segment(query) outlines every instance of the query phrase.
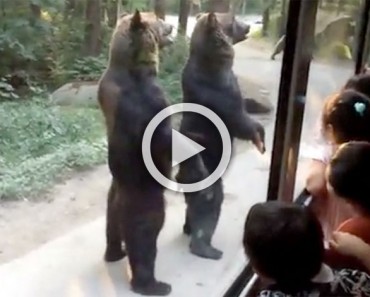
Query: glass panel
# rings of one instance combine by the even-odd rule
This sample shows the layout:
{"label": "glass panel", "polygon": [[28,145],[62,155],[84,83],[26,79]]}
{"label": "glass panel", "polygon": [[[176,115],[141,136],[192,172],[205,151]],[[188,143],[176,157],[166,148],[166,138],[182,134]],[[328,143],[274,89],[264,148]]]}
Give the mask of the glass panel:
{"label": "glass panel", "polygon": [[[321,159],[325,165],[332,154],[333,148],[324,138],[322,133],[321,116],[324,103],[330,95],[341,90],[349,78],[353,75],[355,66],[354,60],[356,57],[356,37],[355,33],[358,31],[360,15],[361,1],[336,1],[320,1],[320,5],[316,23],[316,40],[314,58],[311,66],[303,128],[301,140],[300,155],[300,160],[297,174],[296,195],[304,188],[308,177],[317,177],[318,173],[314,174],[311,167],[312,159]],[[322,212],[327,214],[324,219],[327,234],[330,234],[329,226],[334,226],[344,219],[348,214],[338,201],[333,202],[325,199],[321,200],[315,196],[320,196],[320,189],[325,191],[325,179],[321,176],[321,186],[309,180],[309,187],[313,187],[312,191],[315,193],[314,201],[329,201],[327,206],[321,204],[321,208],[328,207]],[[322,168],[326,168],[324,164]]]}
{"label": "glass panel", "polygon": [[[236,87],[226,65],[223,73],[208,71],[213,78],[205,77],[215,95],[226,101],[219,101],[218,111],[228,112],[228,101],[234,96],[241,100],[229,114],[227,126],[243,111],[249,112],[253,118],[264,126],[267,151],[262,156],[249,141],[235,140],[233,160],[224,177],[224,199],[221,215],[211,243],[223,252],[223,257],[218,261],[205,260],[190,253],[188,237],[183,234],[185,215],[185,195],[166,191],[166,219],[158,240],[158,255],[156,261],[156,278],[172,284],[173,296],[214,296],[225,291],[246,263],[240,240],[246,215],[251,205],[265,200],[266,196],[277,97],[281,67],[281,57],[271,57],[274,47],[284,32],[288,1],[230,1],[226,0],[194,1],[177,1],[149,1],[145,0],[117,1],[40,1],[30,4],[23,1],[5,0],[1,4],[0,52],[0,89],[0,199],[17,200],[0,211],[0,234],[1,240],[0,262],[10,264],[0,266],[1,296],[49,296],[63,289],[68,294],[130,296],[129,277],[131,273],[125,260],[114,265],[106,265],[104,261],[106,200],[112,179],[107,163],[107,124],[109,133],[116,129],[130,133],[129,128],[137,116],[117,117],[115,99],[136,83],[136,75],[128,78],[134,58],[151,75],[155,56],[152,51],[130,56],[137,42],[145,42],[145,50],[157,48],[152,43],[154,39],[161,45],[158,83],[171,103],[181,102],[183,96],[181,76],[189,54],[189,38],[194,29],[198,13],[218,10],[217,21],[234,46],[233,70],[237,79]],[[214,66],[219,66],[224,58],[224,54],[214,56],[220,44],[229,49],[221,40],[208,41],[205,34],[199,40],[208,51]],[[155,38],[132,38],[128,31],[141,32],[145,29],[139,18],[131,19],[136,10],[151,12],[141,17],[148,23]],[[109,60],[109,46],[112,34],[116,26],[117,14],[119,29],[125,32],[114,36],[121,39],[117,46],[128,49]],[[113,253],[108,253],[108,260],[117,260],[124,255],[120,245],[121,237],[115,231]],[[181,17],[182,32],[186,32],[186,38],[180,36],[170,45],[168,24],[173,24],[172,36],[177,34],[179,13]],[[128,160],[121,172],[134,172],[138,166],[134,157]],[[240,124],[234,129],[246,139],[248,129]],[[157,94],[152,84],[145,96],[151,99]],[[105,118],[97,107],[97,94],[103,103],[102,107]],[[151,199],[146,205],[140,205],[140,211],[145,211],[153,205]],[[148,248],[142,255],[150,257],[155,253]],[[154,12],[165,19],[163,23],[154,18]],[[146,109],[141,105],[132,110],[139,113]],[[148,231],[143,240],[145,245],[152,234]],[[57,269],[50,271],[49,266],[51,260]],[[207,28],[213,29],[212,21],[208,19]],[[98,81],[103,74],[103,79],[98,93]],[[136,92],[147,91],[141,84]],[[82,168],[90,168],[83,173],[76,171]],[[214,137],[210,132],[201,137]],[[144,185],[135,190],[148,190]],[[195,71],[191,77],[196,77],[200,74]],[[210,91],[210,101],[215,99]],[[121,146],[118,154],[124,154]],[[121,101],[132,99],[128,96]]]}

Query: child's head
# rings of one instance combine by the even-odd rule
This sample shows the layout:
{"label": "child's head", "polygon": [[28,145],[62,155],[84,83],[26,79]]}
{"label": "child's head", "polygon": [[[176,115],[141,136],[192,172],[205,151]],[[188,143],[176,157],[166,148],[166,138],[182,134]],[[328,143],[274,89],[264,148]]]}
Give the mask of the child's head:
{"label": "child's head", "polygon": [[335,144],[341,144],[350,141],[370,141],[370,99],[363,94],[352,90],[345,90],[342,92],[329,97],[325,103],[322,118],[322,125],[324,136],[325,138]]}
{"label": "child's head", "polygon": [[328,191],[344,199],[362,213],[370,215],[370,143],[366,142],[351,142],[341,145],[334,155],[327,169],[327,175]]}
{"label": "child's head", "polygon": [[370,97],[370,73],[367,72],[355,75],[348,80],[344,87],[344,89],[352,89],[365,95],[369,97]]}
{"label": "child's head", "polygon": [[245,225],[243,241],[245,252],[255,270],[260,276],[274,280],[280,287],[287,291],[302,290],[320,270],[324,255],[323,231],[319,222],[313,213],[307,209],[297,205],[279,202],[268,202],[256,204],[252,207],[247,217]]}

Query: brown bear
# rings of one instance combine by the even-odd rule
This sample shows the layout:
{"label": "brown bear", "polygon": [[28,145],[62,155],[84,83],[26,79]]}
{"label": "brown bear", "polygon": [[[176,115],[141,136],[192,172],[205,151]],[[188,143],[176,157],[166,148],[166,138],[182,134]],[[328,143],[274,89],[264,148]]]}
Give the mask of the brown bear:
{"label": "brown bear", "polygon": [[[122,248],[122,242],[125,242],[128,257],[132,272],[131,286],[133,291],[146,295],[168,295],[171,290],[171,285],[155,280],[155,262],[157,250],[157,238],[163,225],[165,216],[164,205],[163,187],[154,180],[144,164],[142,153],[142,137],[147,125],[156,114],[169,105],[161,89],[157,84],[158,58],[160,38],[157,31],[153,29],[151,21],[146,20],[146,14],[137,12],[132,16],[121,19],[114,32],[111,40],[108,67],[99,81],[98,94],[98,99],[106,121],[108,138],[108,163],[113,179],[108,195],[106,236],[107,244],[105,255],[105,261],[117,261],[125,257],[125,252]],[[171,169],[171,123],[167,117],[156,129],[151,142],[151,154],[155,165],[163,175],[168,176]]]}
{"label": "brown bear", "polygon": [[[264,129],[261,125],[250,118],[243,108],[243,99],[235,76],[232,69],[234,56],[234,48],[224,33],[216,14],[210,13],[200,18],[197,22],[191,37],[189,57],[183,71],[182,76],[183,102],[188,103],[200,104],[210,109],[218,115],[227,127],[232,141],[236,138],[252,141],[262,154],[265,150],[264,141]],[[220,259],[223,253],[211,245],[211,240],[217,225],[224,196],[223,192],[222,177],[210,187],[213,197],[204,194],[204,198],[192,199],[195,193],[185,194],[186,201],[188,205],[184,232],[191,235],[190,249],[192,253],[201,257],[212,259]],[[181,122],[180,133],[196,133],[205,137],[202,145],[206,148],[200,153],[206,170],[210,174],[215,170],[220,161],[223,151],[221,136],[215,126],[203,116],[193,113],[185,113]]]}

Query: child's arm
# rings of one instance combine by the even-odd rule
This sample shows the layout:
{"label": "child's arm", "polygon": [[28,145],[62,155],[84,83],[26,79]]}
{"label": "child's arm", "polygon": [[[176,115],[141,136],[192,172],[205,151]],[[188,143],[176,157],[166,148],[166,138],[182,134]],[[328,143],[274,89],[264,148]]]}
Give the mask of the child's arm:
{"label": "child's arm", "polygon": [[330,159],[331,153],[331,147],[327,144],[318,142],[314,144],[307,147],[302,153],[303,157],[310,159],[310,164],[306,181],[306,188],[312,196],[317,197],[327,197],[326,184],[325,173],[326,167]]}
{"label": "child's arm", "polygon": [[306,188],[308,192],[312,195],[316,197],[323,197],[327,196],[326,183],[325,174],[326,164],[321,161],[313,159],[311,162],[309,169],[308,175],[306,181]]}
{"label": "child's arm", "polygon": [[370,271],[370,245],[366,244],[362,239],[356,236],[349,233],[339,232],[334,232],[332,240],[329,243],[332,249],[343,255],[347,256],[351,256],[356,258],[361,261],[368,271]]}

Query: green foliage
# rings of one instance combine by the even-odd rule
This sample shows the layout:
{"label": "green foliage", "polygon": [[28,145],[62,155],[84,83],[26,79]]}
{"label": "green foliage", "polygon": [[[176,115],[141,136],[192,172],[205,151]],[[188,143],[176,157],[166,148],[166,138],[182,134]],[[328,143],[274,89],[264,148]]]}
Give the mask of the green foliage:
{"label": "green foliage", "polygon": [[1,77],[0,80],[0,102],[2,98],[8,99],[9,100],[18,99],[19,97],[14,88],[11,84],[8,83],[6,77]]}
{"label": "green foliage", "polygon": [[55,68],[53,70],[54,80],[56,85],[60,85],[68,81],[94,81],[98,80],[105,69],[107,64],[108,58],[106,54],[102,54],[97,57],[92,57],[90,56],[76,59],[73,65],[67,66],[69,65],[58,64],[60,65],[55,64]]}
{"label": "green foliage", "polygon": [[181,83],[181,73],[188,56],[189,48],[187,38],[182,36],[178,36],[172,46],[163,50],[161,54],[160,61],[160,66],[159,77],[168,99],[173,103],[177,103],[182,100]]}
{"label": "green foliage", "polygon": [[[100,110],[84,108],[62,107],[49,106],[43,98],[37,97],[30,100],[22,101],[22,103],[9,101],[0,104],[0,149],[2,153],[0,157],[0,199],[10,199],[33,196],[46,189],[58,178],[62,177],[72,168],[83,168],[102,163],[106,160],[106,150],[105,129]],[[188,41],[183,37],[178,37],[173,45],[161,52],[160,80],[168,99],[173,103],[181,101],[181,73],[188,54]],[[80,79],[96,79],[100,77],[102,71],[106,66],[106,56],[95,57],[77,59],[71,70],[63,69],[65,77]],[[33,87],[34,93],[40,93],[39,88]],[[3,86],[0,82],[0,91]]]}
{"label": "green foliage", "polygon": [[46,189],[57,178],[64,175],[68,169],[89,166],[104,162],[106,158],[105,129],[100,111],[91,109],[77,109],[47,106],[45,100],[33,99],[20,104],[13,102],[7,102],[0,104],[0,149],[1,153],[0,164],[0,199],[20,197],[27,195],[36,194],[40,191]]}
{"label": "green foliage", "polygon": [[[71,78],[86,80],[98,76],[97,71],[101,69],[101,64],[106,62],[100,57],[84,57],[82,49],[85,41],[86,29],[84,10],[85,5],[81,0],[76,2],[79,6],[83,3],[80,15],[65,15],[65,0],[35,0],[31,1],[13,0],[3,0],[1,5],[2,13],[0,32],[0,79],[2,83],[0,89],[0,99],[13,99],[17,94],[17,90],[11,90],[5,83],[11,85],[8,80],[4,82],[4,78],[20,70],[25,71],[29,79],[28,83],[41,82],[52,88],[64,83]],[[107,22],[102,22],[101,42],[102,46],[102,53],[107,51],[112,29],[108,27]],[[36,12],[32,9],[31,3],[36,5]],[[19,87],[13,85],[14,89]]]}

